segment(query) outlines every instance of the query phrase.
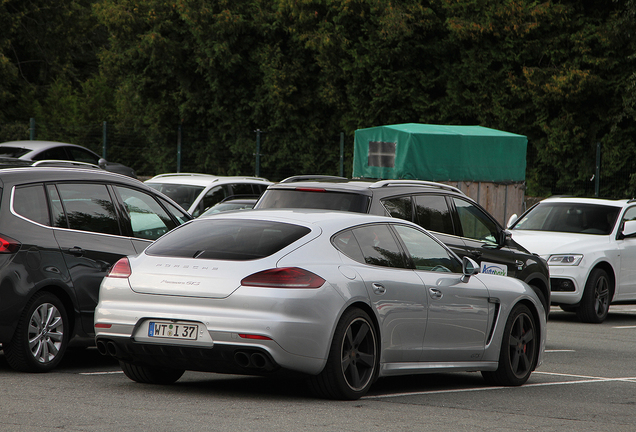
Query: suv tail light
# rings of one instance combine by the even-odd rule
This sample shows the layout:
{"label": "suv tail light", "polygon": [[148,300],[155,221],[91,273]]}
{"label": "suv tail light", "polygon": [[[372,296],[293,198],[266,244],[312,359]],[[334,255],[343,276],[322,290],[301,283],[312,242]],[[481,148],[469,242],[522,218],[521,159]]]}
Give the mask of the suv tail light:
{"label": "suv tail light", "polygon": [[127,278],[131,276],[131,269],[128,258],[124,257],[119,260],[112,266],[107,275],[107,277],[118,278]]}
{"label": "suv tail light", "polygon": [[276,268],[263,271],[253,274],[245,278],[241,281],[241,285],[246,286],[274,288],[320,288],[325,282],[325,280],[313,273],[303,269],[294,267]]}
{"label": "suv tail light", "polygon": [[14,253],[18,251],[21,245],[19,242],[7,236],[1,235],[0,238],[0,253],[7,254]]}

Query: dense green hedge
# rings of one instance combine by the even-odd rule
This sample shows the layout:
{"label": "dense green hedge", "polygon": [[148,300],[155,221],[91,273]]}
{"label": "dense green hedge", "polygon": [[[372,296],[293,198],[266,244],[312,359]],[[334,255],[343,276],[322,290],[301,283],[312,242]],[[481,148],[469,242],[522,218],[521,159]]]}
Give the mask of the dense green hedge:
{"label": "dense green hedge", "polygon": [[429,1],[347,0],[56,0],[4,0],[0,6],[0,139],[24,135],[24,127],[11,127],[34,116],[39,124],[78,127],[111,122],[114,131],[137,130],[131,149],[117,153],[118,161],[136,166],[142,175],[174,169],[175,135],[179,125],[197,139],[190,142],[191,169],[226,174],[254,174],[254,129],[264,130],[262,168],[273,180],[289,174],[314,173],[338,174],[340,132],[346,133],[346,159],[350,158],[355,129],[394,123],[423,123],[479,125],[525,135],[529,137],[527,194],[545,196],[555,193],[593,195],[597,142],[602,143],[601,196],[632,197],[636,186],[634,43],[636,24],[633,1],[433,0]]}

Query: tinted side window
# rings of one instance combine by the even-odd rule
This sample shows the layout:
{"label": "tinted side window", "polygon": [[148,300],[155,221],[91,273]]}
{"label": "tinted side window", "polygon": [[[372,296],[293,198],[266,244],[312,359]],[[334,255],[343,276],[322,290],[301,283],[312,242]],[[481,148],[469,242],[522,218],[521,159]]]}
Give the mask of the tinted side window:
{"label": "tinted side window", "polygon": [[362,251],[364,257],[364,261],[368,264],[389,267],[405,268],[404,258],[400,249],[388,226],[379,224],[365,226],[353,229],[354,235]]}
{"label": "tinted side window", "polygon": [[464,238],[465,237],[485,242],[496,243],[498,230],[496,224],[480,209],[474,205],[466,201],[457,198],[453,198],[458,214]]}
{"label": "tinted side window", "polygon": [[68,160],[68,156],[63,147],[56,147],[42,152],[33,158],[33,160]]}
{"label": "tinted side window", "polygon": [[396,225],[395,228],[404,243],[416,269],[421,270],[444,272],[462,273],[462,266],[460,262],[441,245],[436,241],[426,234],[414,228],[404,226]]}
{"label": "tinted side window", "polygon": [[635,206],[628,208],[625,212],[625,213],[623,217],[623,221],[628,221],[635,220],[636,218],[636,206]]}
{"label": "tinted side window", "polygon": [[64,210],[56,186],[52,185],[47,185],[47,190],[50,200],[51,205],[52,225],[55,227],[68,228],[68,224]]}
{"label": "tinted side window", "polygon": [[225,189],[221,186],[217,186],[209,190],[198,204],[196,209],[192,212],[195,217],[200,215],[202,213],[207,209],[217,203],[221,201],[226,197],[226,193]]}
{"label": "tinted side window", "polygon": [[160,197],[159,198],[160,202],[167,208],[169,213],[176,219],[179,221],[179,225],[184,223],[191,219],[182,209],[175,206],[171,204],[171,203]]}
{"label": "tinted side window", "polygon": [[65,209],[69,225],[71,229],[117,235],[121,234],[114,205],[106,186],[102,184],[58,184],[57,187]]}
{"label": "tinted side window", "polygon": [[165,211],[155,200],[152,196],[137,190],[119,186],[115,186],[121,197],[131,222],[133,236],[136,237],[151,240],[155,240],[170,230],[177,226]]}
{"label": "tinted side window", "polygon": [[70,147],[66,149],[71,155],[72,159],[76,161],[89,163],[97,165],[99,160],[94,154],[83,149],[75,148],[70,148]]}
{"label": "tinted side window", "polygon": [[346,230],[336,235],[332,240],[333,245],[340,251],[347,256],[352,259],[356,261],[361,263],[365,263],[365,259],[363,254],[358,243],[351,230]]}
{"label": "tinted side window", "polygon": [[438,195],[418,195],[414,197],[415,199],[415,208],[417,218],[416,222],[425,229],[441,233],[454,234],[452,219],[445,197]]}
{"label": "tinted side window", "polygon": [[404,197],[397,197],[384,200],[382,203],[387,210],[390,216],[410,221],[412,221],[412,209],[411,198],[408,196]]}
{"label": "tinted side window", "polygon": [[16,213],[32,221],[45,225],[50,225],[50,220],[48,206],[43,184],[38,184],[36,185],[32,185],[20,187],[16,187],[14,196],[13,207]]}
{"label": "tinted side window", "polygon": [[232,195],[254,195],[252,184],[248,183],[237,183],[231,185],[232,193]]}

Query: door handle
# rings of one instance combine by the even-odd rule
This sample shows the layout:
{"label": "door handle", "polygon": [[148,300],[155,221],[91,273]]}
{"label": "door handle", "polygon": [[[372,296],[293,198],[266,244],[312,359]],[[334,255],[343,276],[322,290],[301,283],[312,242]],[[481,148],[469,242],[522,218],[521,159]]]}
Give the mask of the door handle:
{"label": "door handle", "polygon": [[68,249],[68,251],[71,255],[78,256],[83,256],[84,254],[84,250],[80,247],[72,247]]}
{"label": "door handle", "polygon": [[382,284],[378,283],[373,283],[372,285],[374,293],[380,295],[384,294],[386,291],[386,289]]}
{"label": "door handle", "polygon": [[444,296],[443,295],[442,291],[436,288],[429,288],[429,294],[432,299],[440,299]]}

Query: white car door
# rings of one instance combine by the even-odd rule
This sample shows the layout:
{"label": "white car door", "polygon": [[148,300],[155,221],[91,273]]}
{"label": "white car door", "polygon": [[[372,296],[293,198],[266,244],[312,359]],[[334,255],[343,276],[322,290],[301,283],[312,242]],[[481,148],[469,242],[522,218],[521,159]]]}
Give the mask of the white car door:
{"label": "white car door", "polygon": [[[620,274],[618,277],[618,282],[614,301],[623,300],[632,300],[636,299],[636,237],[626,237],[617,241],[621,256],[620,263]],[[622,229],[623,222],[632,220],[636,220],[636,206],[632,206],[626,210],[620,223],[619,230]]]}

